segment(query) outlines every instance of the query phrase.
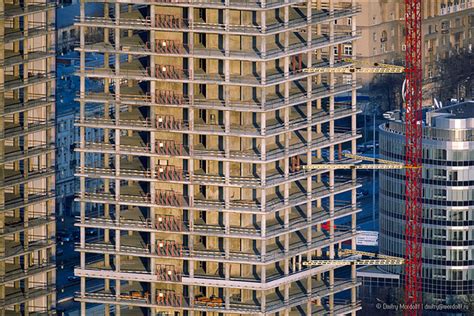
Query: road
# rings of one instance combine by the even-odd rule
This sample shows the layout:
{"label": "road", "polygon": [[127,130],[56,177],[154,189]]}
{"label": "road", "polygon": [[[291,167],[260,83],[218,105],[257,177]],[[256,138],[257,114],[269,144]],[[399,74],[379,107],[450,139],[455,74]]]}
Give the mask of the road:
{"label": "road", "polygon": [[[74,268],[80,264],[80,258],[79,253],[74,251],[75,246],[74,245],[77,240],[70,239],[72,240],[65,242],[67,241],[58,242],[57,249],[61,249],[63,250],[62,254],[58,253],[57,256],[57,272],[56,277],[57,299],[58,304],[57,305],[58,314],[61,314],[61,311],[67,311],[67,315],[80,315],[76,313],[80,308],[80,304],[74,301],[74,294],[80,290],[80,279],[74,280],[68,280],[68,278],[74,276]],[[57,221],[57,231],[75,232],[74,224],[75,218],[70,216],[65,218],[64,221]],[[97,279],[87,279],[87,288],[97,287],[101,284],[101,280]],[[101,315],[103,314],[98,313],[97,315]]]}
{"label": "road", "polygon": [[[378,230],[378,219],[379,215],[378,210],[379,203],[378,188],[378,176],[375,180],[375,184],[376,192],[372,192],[373,190],[373,181],[371,173],[370,175],[362,181],[363,185],[360,191],[367,191],[369,195],[363,196],[358,198],[358,202],[360,203],[362,210],[357,217],[357,224],[364,230]],[[373,217],[373,194],[375,194],[375,220],[375,227],[372,219]]]}
{"label": "road", "polygon": [[[58,304],[57,309],[59,313],[62,310],[68,310],[68,311],[79,308],[79,304],[73,300],[75,292],[79,291],[80,280],[68,280],[68,277],[74,276],[74,267],[79,265],[79,253],[74,252],[74,245],[75,241],[71,238],[71,240],[66,242],[67,241],[58,242],[57,249],[60,249],[64,252],[57,254],[57,272],[56,277],[57,299]],[[74,217],[68,216],[70,217],[65,217],[64,221],[57,221],[57,230],[60,230],[68,232],[74,232]]]}

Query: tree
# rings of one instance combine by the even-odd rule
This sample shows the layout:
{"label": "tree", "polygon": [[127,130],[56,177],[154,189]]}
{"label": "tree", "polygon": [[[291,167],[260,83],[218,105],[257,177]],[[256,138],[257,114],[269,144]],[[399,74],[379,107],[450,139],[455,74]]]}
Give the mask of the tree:
{"label": "tree", "polygon": [[468,51],[464,51],[459,53],[454,54],[447,58],[440,60],[437,64],[438,69],[437,88],[440,100],[444,101],[452,98],[467,97],[471,96],[472,84],[474,77],[474,54]]}
{"label": "tree", "polygon": [[457,301],[454,303],[458,304],[462,304],[462,306],[460,309],[461,312],[474,311],[474,295],[459,295]]}
{"label": "tree", "polygon": [[[369,85],[369,94],[371,99],[376,102],[382,111],[382,112],[390,110],[399,109],[403,108],[402,90],[402,86],[405,78],[404,74],[375,74],[372,80]],[[398,65],[403,64],[399,61],[394,63],[394,64]]]}

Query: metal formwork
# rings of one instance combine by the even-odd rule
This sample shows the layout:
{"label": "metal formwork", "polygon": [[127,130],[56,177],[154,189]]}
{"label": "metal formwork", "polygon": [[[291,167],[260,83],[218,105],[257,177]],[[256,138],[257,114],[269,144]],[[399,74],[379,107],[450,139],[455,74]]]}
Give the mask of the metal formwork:
{"label": "metal formwork", "polygon": [[[335,67],[340,56],[334,49],[358,39],[355,20],[359,8],[352,2],[337,5],[330,1],[215,1],[81,1],[81,14],[78,18],[81,90],[78,97],[82,110],[76,123],[80,128],[80,165],[77,170],[81,183],[77,198],[82,207],[76,224],[81,229],[81,240],[76,246],[82,260],[74,272],[81,277],[81,288],[76,297],[85,316],[90,304],[101,303],[105,314],[158,315],[241,314],[246,315],[303,314],[354,314],[361,308],[356,299],[355,265],[349,261],[350,271],[343,280],[334,276],[341,265],[304,266],[303,262],[312,259],[334,259],[336,249],[344,243],[355,249],[356,215],[359,209],[356,203],[356,171],[310,170],[302,166],[342,159],[338,146],[355,154],[358,135],[356,127],[356,75],[303,73],[305,67]],[[103,2],[104,14],[100,17],[84,16],[87,2]],[[86,134],[93,129],[104,130],[100,139],[86,142]],[[90,118],[84,109],[93,103],[102,114]],[[101,187],[93,190],[87,186],[87,179],[100,179]],[[99,64],[87,65],[86,55],[101,56]],[[89,165],[93,155],[101,156],[102,166]],[[343,93],[352,97],[349,103],[335,102]],[[338,294],[348,291],[349,300],[340,300]],[[86,204],[94,205],[94,212],[86,213]],[[86,88],[86,79],[97,84]]]}

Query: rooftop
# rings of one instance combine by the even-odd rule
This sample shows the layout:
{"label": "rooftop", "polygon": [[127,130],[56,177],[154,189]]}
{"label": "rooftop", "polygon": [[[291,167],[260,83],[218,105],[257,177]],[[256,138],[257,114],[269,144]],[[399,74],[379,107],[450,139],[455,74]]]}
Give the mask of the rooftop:
{"label": "rooftop", "polygon": [[474,129],[474,101],[468,101],[460,103],[441,108],[435,109],[426,113],[426,123],[428,126],[445,129]]}
{"label": "rooftop", "polygon": [[438,109],[433,112],[451,114],[449,117],[453,118],[461,119],[470,118],[474,117],[474,101],[469,101],[461,103],[460,103],[439,109]]}
{"label": "rooftop", "polygon": [[[438,141],[448,141],[452,142],[459,141],[464,142],[468,141],[470,142],[474,141],[474,101],[468,101],[436,109],[427,109],[423,111],[424,118],[423,131],[423,138]],[[391,119],[380,125],[381,130],[396,134],[403,135],[405,134],[405,125],[403,121]]]}

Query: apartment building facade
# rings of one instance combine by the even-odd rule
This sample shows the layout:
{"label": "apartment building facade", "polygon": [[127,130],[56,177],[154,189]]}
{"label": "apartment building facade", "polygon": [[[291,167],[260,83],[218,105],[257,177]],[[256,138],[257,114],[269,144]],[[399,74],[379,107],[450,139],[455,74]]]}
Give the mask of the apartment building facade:
{"label": "apartment building facade", "polygon": [[[472,50],[473,38],[473,31],[474,1],[470,0],[447,1],[439,0],[423,2],[422,11],[423,19],[422,23],[423,33],[424,77],[428,78],[433,75],[433,67],[438,59],[448,57],[451,53],[463,50]],[[404,59],[403,53],[405,49],[404,34],[404,1],[384,1],[358,0],[362,8],[362,12],[358,20],[358,26],[362,34],[362,39],[357,42],[357,57],[363,59],[375,62],[384,62],[388,63]]]}
{"label": "apartment building facade", "polygon": [[73,215],[75,213],[73,209],[75,195],[79,188],[78,182],[75,176],[76,159],[78,156],[74,151],[75,142],[77,142],[79,138],[79,134],[74,125],[77,112],[72,109],[65,111],[61,111],[58,107],[59,112],[56,121],[56,137],[57,141],[56,164],[56,213],[58,217],[69,216]]}
{"label": "apartment building facade", "polygon": [[[79,0],[60,0],[56,12],[57,18],[56,23],[57,37],[56,42],[58,54],[63,55],[74,50],[79,41],[78,28],[75,24],[75,19],[79,14],[80,7]],[[86,16],[94,16],[102,11],[100,4],[96,4],[87,6]]]}
{"label": "apartment building facade", "polygon": [[[423,129],[423,236],[422,271],[423,299],[425,303],[442,304],[460,304],[458,312],[467,313],[471,307],[474,278],[474,270],[471,265],[474,255],[472,244],[474,233],[472,205],[474,194],[472,187],[472,165],[474,158],[474,144],[473,140],[474,122],[473,102],[466,102],[431,111],[426,114],[426,124]],[[404,171],[388,170],[380,173],[380,194],[379,198],[380,212],[380,253],[401,257],[404,255],[404,212],[405,208],[404,185]],[[380,126],[380,154],[382,158],[402,162],[405,142],[403,121],[390,121]],[[385,273],[366,273],[362,276],[383,279],[395,279],[391,273],[399,274],[400,270],[394,267],[384,268]]]}
{"label": "apartment building facade", "polygon": [[[71,53],[64,58],[57,58],[57,79],[56,83],[57,87],[56,100],[56,161],[55,165],[56,173],[56,214],[58,218],[79,215],[79,204],[74,202],[75,195],[79,190],[79,178],[75,177],[75,173],[79,163],[79,152],[74,151],[80,139],[79,134],[79,128],[75,124],[79,116],[79,104],[75,99],[75,95],[79,89],[79,81],[75,74],[78,64],[75,53]],[[101,130],[89,130],[85,136],[87,141],[93,142],[100,138],[100,134]],[[92,106],[86,109],[87,115],[91,117],[102,115],[99,108]],[[95,179],[89,179],[86,186],[94,186],[98,181]],[[88,80],[87,86],[93,89],[101,88]],[[90,165],[99,166],[100,161],[89,161]]]}
{"label": "apartment building facade", "polygon": [[[448,58],[452,54],[465,51],[472,52],[474,40],[474,0],[431,0],[433,1],[422,1],[423,59],[424,93],[428,103],[432,103],[433,92],[436,92],[434,83],[437,75],[437,64],[440,59]],[[358,26],[363,37],[356,43],[357,49],[356,57],[360,60],[372,63],[395,63],[404,62],[405,40],[404,32],[405,28],[405,9],[403,0],[390,1],[382,0],[357,0],[361,7],[361,14],[358,19]],[[373,76],[365,76],[369,81]]]}
{"label": "apartment building facade", "polygon": [[[56,126],[57,130],[56,139],[57,148],[56,161],[56,215],[61,217],[66,216],[76,216],[80,214],[78,203],[74,203],[74,199],[79,189],[79,179],[74,175],[79,164],[79,153],[74,150],[79,141],[79,129],[75,124],[79,115],[79,109],[71,108],[66,111],[59,111],[56,120]],[[91,131],[86,137],[87,140],[93,142],[101,138],[100,131]],[[97,187],[98,179],[88,179],[86,186]],[[94,157],[98,160],[89,163],[92,165],[99,166],[102,164],[99,157]],[[92,108],[88,113],[91,117],[101,115],[101,113],[95,113]],[[92,204],[88,207],[94,207]]]}
{"label": "apartment building facade", "polygon": [[[81,65],[79,73],[81,90],[78,99],[81,105],[79,120],[80,189],[78,193],[81,239],[76,248],[80,253],[80,265],[74,273],[81,278],[81,290],[75,299],[81,303],[82,315],[87,315],[88,305],[102,304],[105,315],[271,315],[354,314],[361,308],[356,299],[355,265],[346,270],[340,265],[304,266],[304,262],[312,258],[336,259],[343,242],[354,250],[356,231],[356,190],[359,186],[355,171],[349,174],[334,170],[303,169],[305,165],[342,159],[342,150],[356,151],[357,130],[356,75],[303,73],[305,67],[336,67],[334,48],[357,40],[355,17],[360,9],[352,2],[292,0],[131,1],[82,1],[79,20]],[[91,17],[84,14],[90,2],[103,3],[103,17]],[[103,64],[87,68],[86,59],[89,53],[103,54]],[[102,82],[104,89],[93,91],[86,89],[86,78]],[[100,130],[102,137],[96,141],[86,141],[89,130]],[[86,181],[92,177],[100,180],[100,189],[87,188]],[[89,116],[85,109],[92,105],[101,110],[102,116]],[[351,94],[351,102],[337,102],[340,94]],[[338,27],[335,21],[352,20],[351,27]],[[90,204],[98,205],[95,213],[85,211]],[[100,157],[101,166],[92,166],[93,157]],[[100,232],[90,237],[91,229]]]}
{"label": "apartment building facade", "polygon": [[55,35],[54,31],[55,13],[55,2],[47,0],[23,1],[6,1],[0,2],[0,187],[0,315],[50,315],[55,313],[55,250],[54,153],[54,108]]}

